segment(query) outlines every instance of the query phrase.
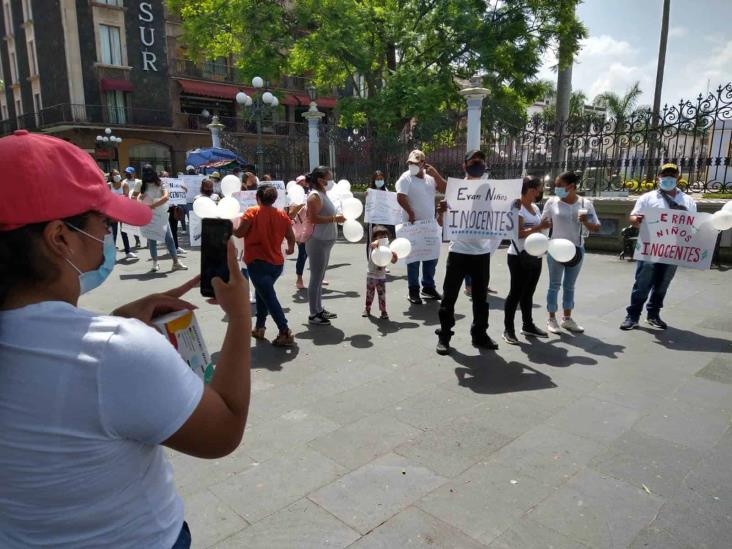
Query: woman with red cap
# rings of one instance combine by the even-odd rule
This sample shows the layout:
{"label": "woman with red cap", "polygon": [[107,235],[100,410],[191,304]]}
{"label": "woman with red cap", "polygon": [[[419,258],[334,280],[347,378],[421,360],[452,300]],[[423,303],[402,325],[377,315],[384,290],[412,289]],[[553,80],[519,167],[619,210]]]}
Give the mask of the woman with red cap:
{"label": "woman with red cap", "polygon": [[228,243],[229,283],[214,279],[215,298],[230,318],[214,377],[206,387],[165,338],[148,325],[157,315],[194,307],[179,298],[198,283],[197,278],[169,292],[147,296],[104,315],[78,308],[79,295],[101,285],[115,266],[115,249],[109,225],[116,221],[139,227],[151,220],[151,208],[111,192],[92,157],[69,142],[22,130],[0,140],[0,170],[13,170],[17,177],[0,181],[0,371],[0,548],[43,547],[190,548],[191,538],[163,446],[197,457],[216,458],[232,452],[240,443],[245,426],[250,396],[250,343],[239,335],[251,331],[247,282],[239,272],[233,243]]}

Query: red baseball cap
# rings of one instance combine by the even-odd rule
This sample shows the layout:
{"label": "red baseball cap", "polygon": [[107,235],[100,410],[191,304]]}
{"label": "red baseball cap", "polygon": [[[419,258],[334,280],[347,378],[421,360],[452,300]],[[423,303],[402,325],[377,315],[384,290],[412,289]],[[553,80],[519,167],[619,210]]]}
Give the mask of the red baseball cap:
{"label": "red baseball cap", "polygon": [[92,157],[86,152],[69,142],[43,134],[30,133],[26,130],[16,130],[14,134],[0,139],[0,230],[11,230],[25,225],[70,217],[90,211],[96,211],[112,219],[137,227],[151,222],[152,212],[149,206],[111,192],[103,174]]}

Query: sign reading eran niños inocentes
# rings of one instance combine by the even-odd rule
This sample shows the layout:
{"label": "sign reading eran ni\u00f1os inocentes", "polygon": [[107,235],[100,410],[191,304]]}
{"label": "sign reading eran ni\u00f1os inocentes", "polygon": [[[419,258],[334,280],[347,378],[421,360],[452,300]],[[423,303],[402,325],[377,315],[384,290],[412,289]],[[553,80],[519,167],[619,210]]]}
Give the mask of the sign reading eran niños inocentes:
{"label": "sign reading eran ni\u00f1os inocentes", "polygon": [[522,183],[522,179],[500,180],[492,180],[486,179],[468,180],[449,178],[445,197],[449,209],[443,216],[443,228],[445,238],[452,241],[486,239],[516,239],[518,230],[518,211],[515,201],[520,198]]}

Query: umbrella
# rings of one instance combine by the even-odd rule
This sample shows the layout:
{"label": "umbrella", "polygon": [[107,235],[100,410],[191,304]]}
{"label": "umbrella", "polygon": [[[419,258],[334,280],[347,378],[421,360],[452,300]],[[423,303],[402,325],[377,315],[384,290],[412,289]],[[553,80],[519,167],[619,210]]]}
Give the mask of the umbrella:
{"label": "umbrella", "polygon": [[247,164],[245,160],[235,153],[227,149],[210,147],[212,148],[199,148],[187,152],[186,161],[186,165],[191,165],[197,168],[213,167],[214,166],[219,167],[233,163],[241,165]]}

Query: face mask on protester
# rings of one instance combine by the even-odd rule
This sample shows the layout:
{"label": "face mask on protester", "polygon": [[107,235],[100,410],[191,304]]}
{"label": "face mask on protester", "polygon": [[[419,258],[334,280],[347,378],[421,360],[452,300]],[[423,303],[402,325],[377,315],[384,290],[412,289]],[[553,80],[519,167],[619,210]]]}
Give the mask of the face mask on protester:
{"label": "face mask on protester", "polygon": [[384,180],[380,179],[378,179],[374,181],[376,187],[380,189],[384,187]]}
{"label": "face mask on protester", "polygon": [[416,176],[419,174],[420,170],[420,166],[415,164],[409,164],[409,171],[412,176]]}
{"label": "face mask on protester", "polygon": [[562,199],[567,197],[569,193],[566,187],[555,187],[555,192],[556,196]]}
{"label": "face mask on protester", "polygon": [[114,268],[116,260],[116,248],[112,234],[107,233],[103,240],[96,237],[72,225],[68,224],[71,227],[88,237],[103,244],[103,259],[102,263],[97,269],[87,272],[83,272],[66,257],[66,261],[79,273],[80,291],[82,295],[100,286],[109,276]]}
{"label": "face mask on protester", "polygon": [[486,167],[484,163],[480,162],[471,164],[466,167],[466,172],[469,177],[475,178],[479,178],[483,176],[486,170]]}
{"label": "face mask on protester", "polygon": [[665,176],[660,178],[659,186],[661,190],[668,192],[672,191],[676,188],[677,184],[677,179],[673,176]]}
{"label": "face mask on protester", "polygon": [[113,182],[118,183],[121,181],[121,176],[119,175],[113,175]]}
{"label": "face mask on protester", "polygon": [[326,191],[329,191],[333,189],[335,185],[335,181],[331,179],[327,181],[325,188]]}

